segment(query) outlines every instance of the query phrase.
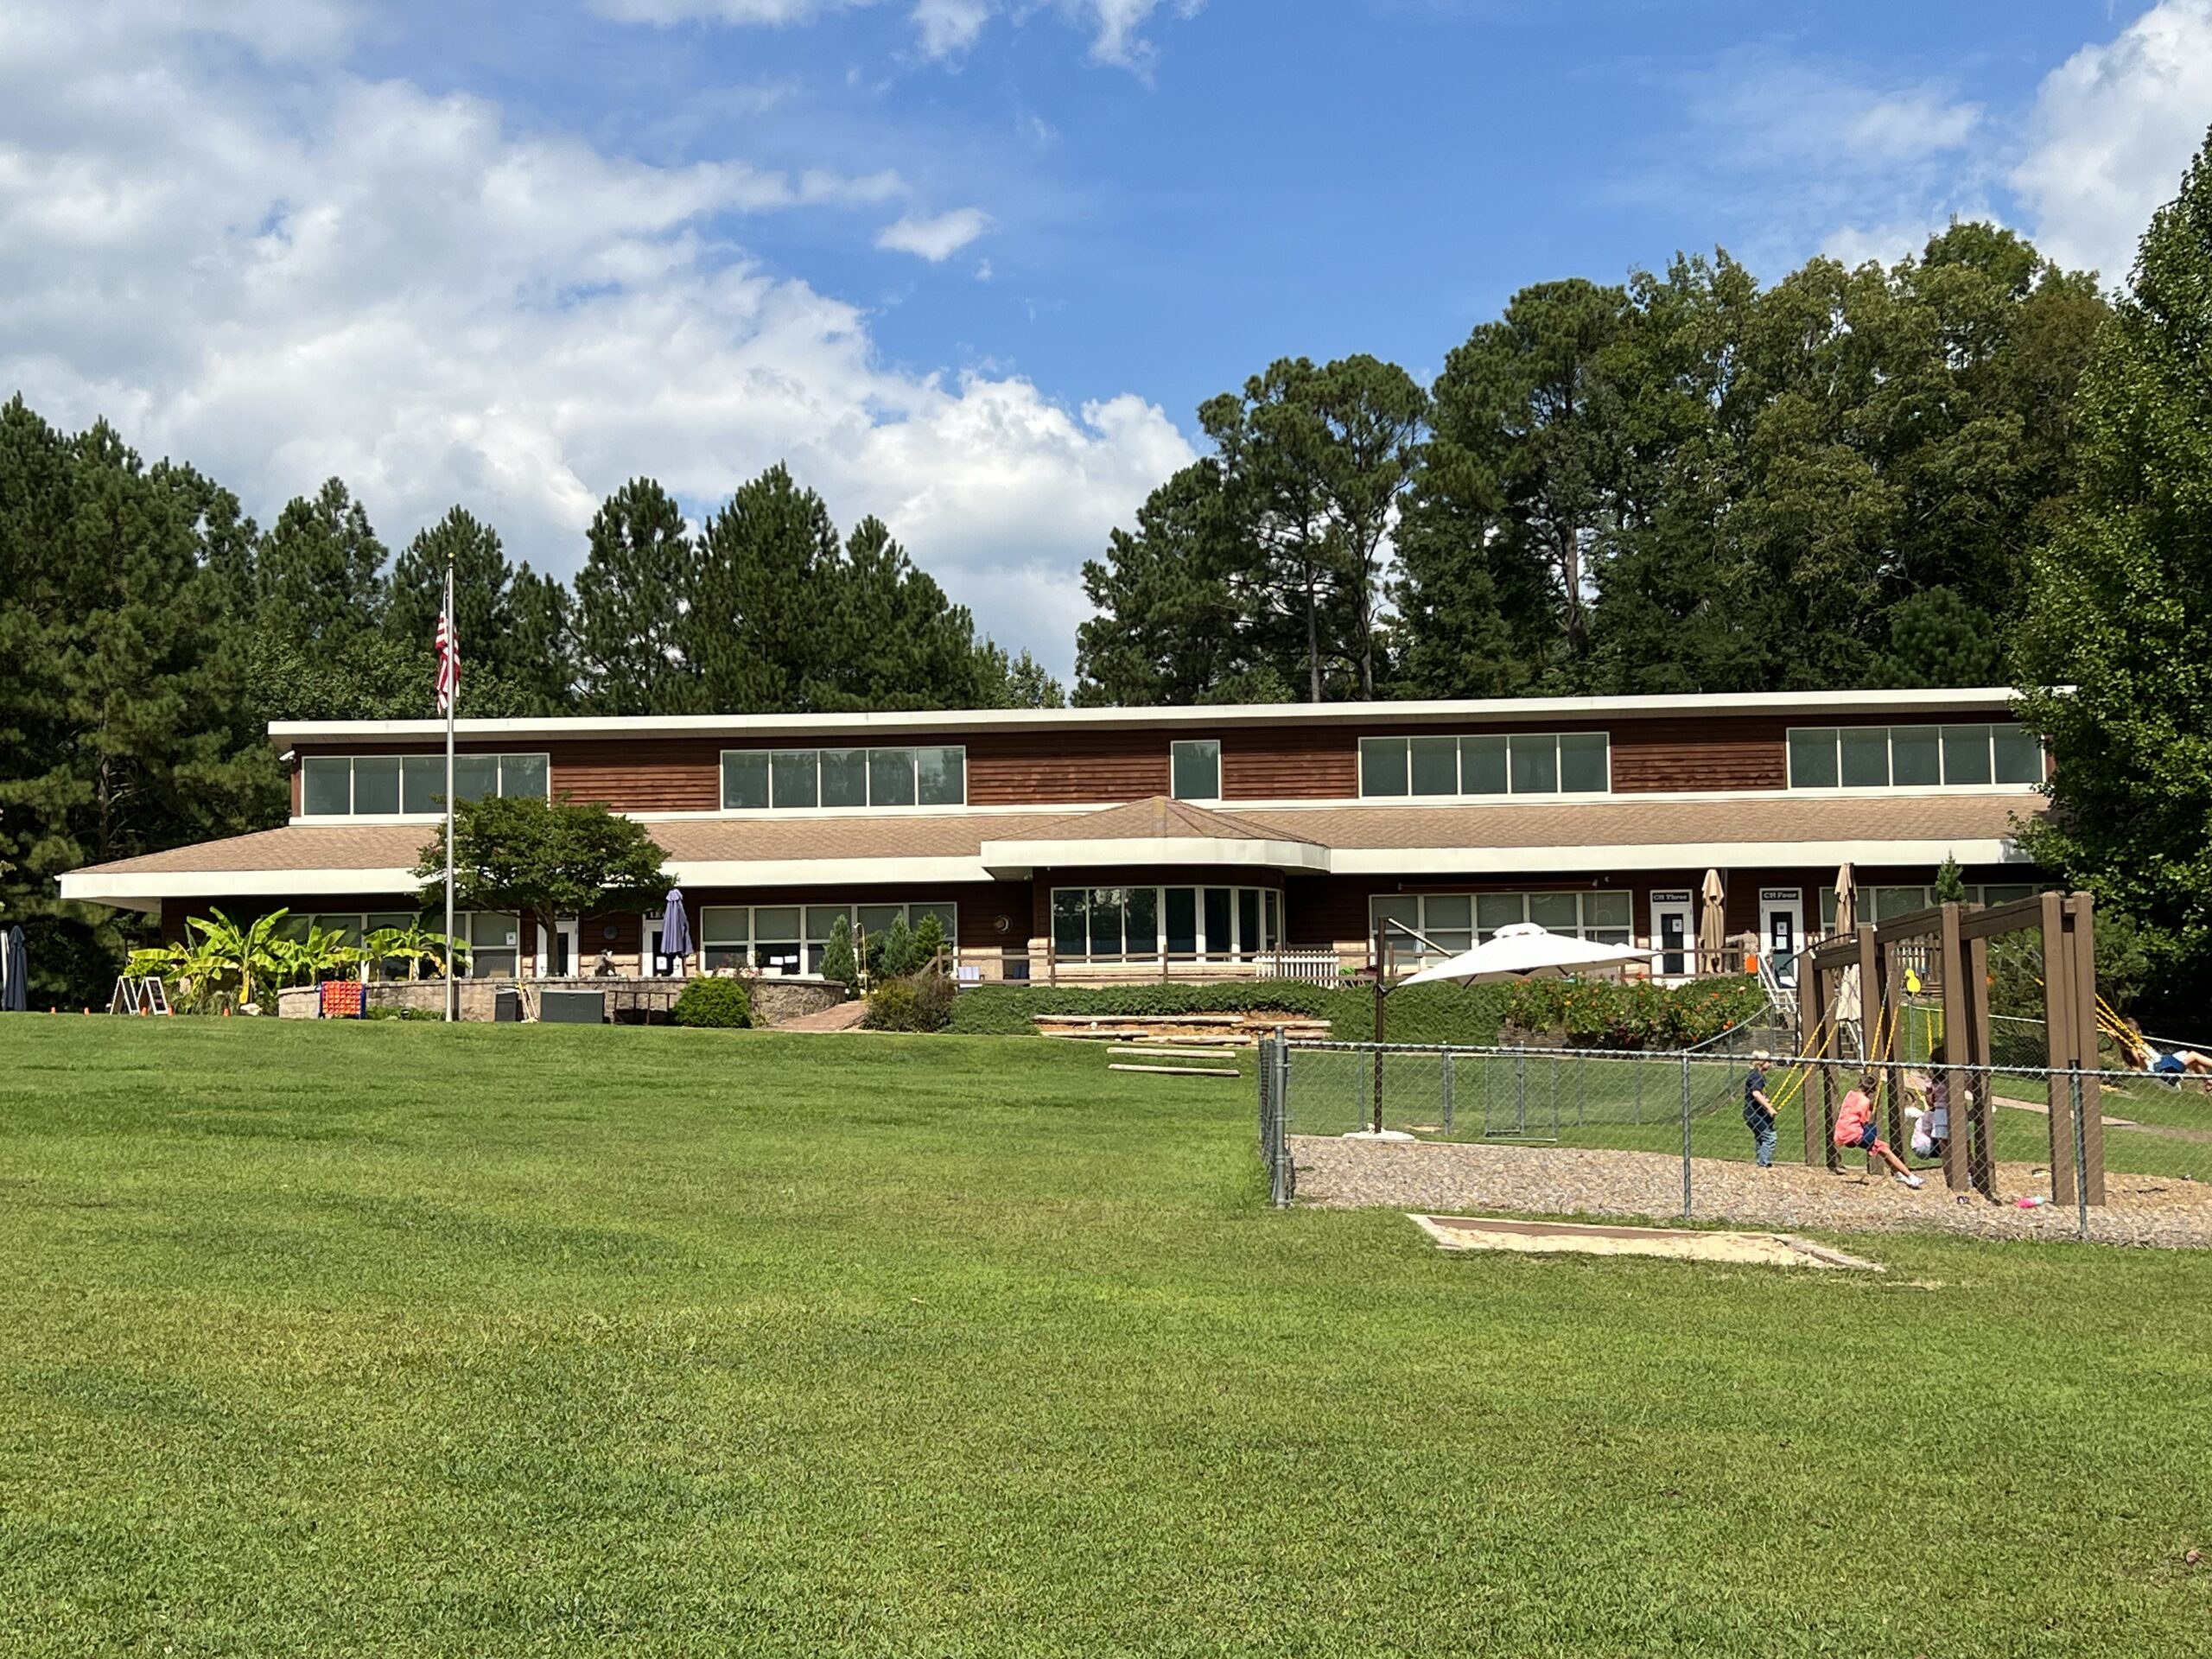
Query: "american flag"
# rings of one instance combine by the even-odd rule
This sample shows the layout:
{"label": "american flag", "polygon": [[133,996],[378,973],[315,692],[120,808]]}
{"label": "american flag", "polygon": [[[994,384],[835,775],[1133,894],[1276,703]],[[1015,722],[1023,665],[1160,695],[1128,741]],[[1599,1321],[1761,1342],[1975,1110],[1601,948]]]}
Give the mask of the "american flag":
{"label": "american flag", "polygon": [[436,671],[436,706],[441,714],[448,712],[452,708],[457,691],[461,668],[456,633],[448,612],[442,611],[438,620],[435,639]]}

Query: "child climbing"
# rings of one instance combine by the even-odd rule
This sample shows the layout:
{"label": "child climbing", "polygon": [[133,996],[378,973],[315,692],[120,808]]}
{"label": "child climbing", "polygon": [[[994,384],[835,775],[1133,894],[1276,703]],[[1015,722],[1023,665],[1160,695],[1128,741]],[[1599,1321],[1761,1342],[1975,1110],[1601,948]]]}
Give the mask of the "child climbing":
{"label": "child climbing", "polygon": [[1867,1150],[1891,1169],[1896,1180],[1910,1187],[1918,1188],[1925,1185],[1922,1178],[1914,1174],[1876,1131],[1874,1096],[1879,1084],[1876,1073],[1863,1072],[1855,1089],[1847,1094],[1840,1109],[1833,1141],[1839,1148]]}

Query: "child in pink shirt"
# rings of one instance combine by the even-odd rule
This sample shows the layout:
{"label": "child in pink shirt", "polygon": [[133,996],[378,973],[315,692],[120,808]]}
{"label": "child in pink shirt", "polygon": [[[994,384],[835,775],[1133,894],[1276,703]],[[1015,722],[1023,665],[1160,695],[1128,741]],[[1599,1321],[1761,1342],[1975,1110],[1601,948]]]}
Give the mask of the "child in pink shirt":
{"label": "child in pink shirt", "polygon": [[1871,1071],[1860,1076],[1858,1087],[1847,1094],[1838,1116],[1833,1142],[1840,1148],[1868,1150],[1890,1167],[1897,1181],[1916,1189],[1924,1185],[1923,1179],[1914,1174],[1877,1134],[1874,1119],[1878,1077]]}

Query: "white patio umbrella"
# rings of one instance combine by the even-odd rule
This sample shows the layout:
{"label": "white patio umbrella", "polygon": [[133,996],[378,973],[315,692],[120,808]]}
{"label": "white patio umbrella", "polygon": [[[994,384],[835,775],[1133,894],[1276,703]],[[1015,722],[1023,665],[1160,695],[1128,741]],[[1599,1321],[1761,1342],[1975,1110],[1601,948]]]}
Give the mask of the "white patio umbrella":
{"label": "white patio umbrella", "polygon": [[1447,982],[1479,983],[1548,975],[1561,976],[1649,961],[1651,952],[1633,946],[1600,944],[1552,932],[1535,924],[1514,924],[1500,928],[1491,939],[1408,977],[1399,986]]}

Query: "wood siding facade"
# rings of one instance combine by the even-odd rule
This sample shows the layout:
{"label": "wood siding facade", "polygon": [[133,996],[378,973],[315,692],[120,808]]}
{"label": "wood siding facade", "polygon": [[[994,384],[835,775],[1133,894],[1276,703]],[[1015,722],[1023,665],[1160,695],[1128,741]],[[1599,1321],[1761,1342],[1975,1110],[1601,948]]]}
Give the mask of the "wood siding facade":
{"label": "wood siding facade", "polygon": [[[1358,798],[1358,742],[1362,736],[1606,730],[1611,742],[1611,787],[1615,795],[1781,790],[1787,785],[1787,730],[1794,724],[1837,723],[1832,716],[1706,715],[1469,721],[1463,728],[1381,721],[1360,727],[1322,722],[1263,728],[1100,729],[1086,728],[898,737],[898,745],[951,743],[967,750],[967,803],[978,807],[1062,806],[1131,801],[1170,792],[1170,741],[1214,737],[1221,743],[1222,804]],[[552,792],[634,812],[713,812],[721,806],[720,759],[724,749],[776,747],[773,735],[731,740],[641,733],[636,739],[462,740],[461,753],[549,752]],[[421,742],[301,745],[299,753],[426,753]],[[794,747],[836,747],[839,742],[809,732],[786,740]],[[299,810],[298,772],[294,767],[294,810]],[[1882,724],[1937,723],[1898,718]]]}

